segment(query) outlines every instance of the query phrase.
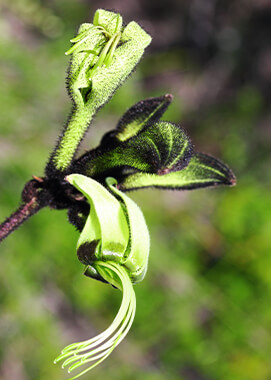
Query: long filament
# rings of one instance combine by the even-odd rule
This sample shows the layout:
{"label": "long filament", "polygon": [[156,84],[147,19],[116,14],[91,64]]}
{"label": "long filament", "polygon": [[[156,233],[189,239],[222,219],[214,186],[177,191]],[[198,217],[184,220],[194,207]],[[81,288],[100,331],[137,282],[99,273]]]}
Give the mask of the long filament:
{"label": "long filament", "polygon": [[55,359],[55,363],[65,359],[62,365],[63,368],[68,366],[68,371],[69,373],[82,365],[89,363],[94,363],[88,367],[70,379],[70,380],[75,379],[95,367],[108,357],[117,345],[122,341],[129,331],[134,319],[136,308],[136,299],[132,283],[125,268],[118,264],[112,261],[106,262],[99,261],[95,263],[95,267],[101,276],[119,288],[123,293],[122,301],[118,312],[112,323],[104,332],[99,334],[95,337],[85,341],[71,344],[64,348],[59,356]]}

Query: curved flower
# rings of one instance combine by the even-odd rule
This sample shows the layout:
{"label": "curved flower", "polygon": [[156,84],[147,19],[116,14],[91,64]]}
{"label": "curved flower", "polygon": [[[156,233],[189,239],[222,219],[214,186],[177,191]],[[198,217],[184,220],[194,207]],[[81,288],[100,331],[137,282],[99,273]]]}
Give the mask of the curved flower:
{"label": "curved flower", "polygon": [[119,311],[111,325],[102,333],[91,339],[81,342],[72,344],[63,349],[60,355],[56,358],[55,363],[64,360],[62,367],[68,367],[68,373],[82,365],[91,364],[87,368],[78,374],[73,379],[92,369],[108,357],[113,350],[124,338],[132,325],[136,308],[136,301],[133,284],[142,280],[146,274],[149,252],[149,233],[142,212],[132,200],[115,188],[116,181],[112,178],[105,179],[109,190],[91,178],[78,174],[74,174],[65,178],[86,197],[90,205],[90,211],[77,244],[77,250],[80,261],[87,265],[85,272],[87,276],[107,282],[123,292],[122,302]]}

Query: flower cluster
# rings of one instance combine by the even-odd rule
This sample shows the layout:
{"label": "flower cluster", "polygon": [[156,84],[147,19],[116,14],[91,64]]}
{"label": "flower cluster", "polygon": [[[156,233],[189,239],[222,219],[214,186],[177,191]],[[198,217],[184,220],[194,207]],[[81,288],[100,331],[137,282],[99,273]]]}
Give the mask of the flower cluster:
{"label": "flower cluster", "polygon": [[124,114],[115,128],[104,135],[98,147],[88,151],[80,157],[76,157],[77,150],[95,114],[112,96],[116,90],[133,70],[150,42],[152,38],[134,21],[123,27],[121,15],[109,11],[99,10],[95,14],[93,24],[82,24],[76,36],[71,41],[74,45],[65,53],[71,55],[71,59],[67,82],[69,94],[73,103],[72,112],[46,166],[44,177],[35,177],[26,184],[22,194],[22,203],[18,209],[0,225],[0,242],[19,226],[43,207],[47,206],[54,209],[67,209],[69,220],[80,232],[77,248],[78,259],[86,266],[84,274],[90,277],[110,284],[121,291],[123,295],[121,306],[113,322],[105,331],[93,338],[67,346],[54,362],[64,360],[63,367],[67,367],[69,372],[83,365],[88,366],[72,378],[73,379],[92,369],[104,360],[123,339],[129,331],[135,315],[136,301],[133,285],[144,278],[147,268],[149,252],[149,233],[141,210],[124,192],[150,187],[165,189],[185,190],[222,185],[235,185],[235,177],[231,170],[221,161],[207,154],[195,152],[189,137],[179,125],[160,119],[174,98],[169,94],[159,97],[142,100],[133,106]]}
{"label": "flower cluster", "polygon": [[90,370],[103,361],[123,339],[130,329],[135,314],[136,302],[133,283],[141,281],[146,273],[149,251],[149,235],[142,213],[138,207],[124,192],[125,191],[149,187],[156,187],[168,189],[193,189],[203,187],[221,185],[233,185],[236,179],[230,169],[220,161],[209,155],[194,152],[191,142],[181,127],[172,123],[159,120],[172,99],[169,94],[161,97],[149,99],[140,102],[128,110],[121,119],[116,128],[105,135],[97,148],[86,153],[73,163],[71,170],[78,174],[72,174],[66,177],[67,181],[80,191],[90,206],[89,213],[85,214],[74,210],[72,221],[81,232],[77,247],[78,258],[86,266],[85,275],[109,283],[123,292],[123,298],[119,312],[109,328],[94,338],[67,346],[57,358],[55,362],[64,360],[63,367],[68,367],[69,372],[83,365],[91,364],[77,375],[73,379]]}

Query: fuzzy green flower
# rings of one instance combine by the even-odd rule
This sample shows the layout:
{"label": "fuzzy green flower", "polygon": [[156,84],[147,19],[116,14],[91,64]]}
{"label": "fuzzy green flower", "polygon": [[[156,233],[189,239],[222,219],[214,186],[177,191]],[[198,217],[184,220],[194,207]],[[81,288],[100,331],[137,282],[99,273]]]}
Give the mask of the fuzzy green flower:
{"label": "fuzzy green flower", "polygon": [[66,179],[86,197],[90,205],[90,211],[78,241],[77,250],[79,259],[86,264],[85,275],[109,283],[123,292],[122,302],[118,313],[111,325],[102,333],[95,337],[85,341],[72,344],[63,349],[61,354],[56,358],[55,363],[64,359],[63,368],[68,367],[68,373],[83,365],[91,364],[72,379],[74,379],[93,368],[106,359],[113,350],[124,338],[130,329],[135,315],[136,301],[133,284],[140,281],[144,278],[147,268],[149,252],[149,235],[143,214],[137,205],[128,197],[115,187],[116,181],[112,178],[106,178],[107,189],[96,181],[88,177],[78,174],[71,174]]}

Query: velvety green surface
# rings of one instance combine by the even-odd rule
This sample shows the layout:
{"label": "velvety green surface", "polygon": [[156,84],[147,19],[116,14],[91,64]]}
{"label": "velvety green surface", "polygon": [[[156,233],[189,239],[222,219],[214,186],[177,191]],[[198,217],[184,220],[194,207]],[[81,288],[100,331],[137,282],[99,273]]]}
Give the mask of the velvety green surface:
{"label": "velvety green surface", "polygon": [[[137,305],[135,321],[127,338],[103,364],[86,375],[85,379],[103,378],[160,380],[169,379],[202,380],[268,380],[271,376],[271,210],[270,107],[263,73],[265,46],[261,45],[254,55],[249,54],[254,42],[249,36],[257,33],[259,25],[253,18],[260,8],[247,8],[247,17],[228,11],[227,15],[238,20],[234,26],[239,34],[239,47],[234,50],[209,51],[206,47],[173,43],[167,47],[161,30],[149,21],[155,48],[150,48],[138,69],[95,120],[83,148],[94,147],[105,131],[112,129],[126,109],[142,99],[171,92],[175,99],[163,118],[183,125],[195,144],[197,150],[212,154],[228,163],[238,178],[237,187],[179,192],[147,189],[130,195],[142,208],[150,231],[151,249],[147,274],[143,282],[135,286]],[[0,245],[0,378],[19,380],[56,380],[68,378],[66,373],[52,361],[66,344],[89,338],[102,331],[112,322],[121,300],[121,294],[117,290],[82,275],[83,267],[75,256],[78,234],[68,222],[65,212],[46,209],[41,211]],[[53,1],[45,7],[28,0],[23,8],[20,1],[9,2],[4,0],[0,8],[0,109],[0,218],[4,220],[17,206],[24,183],[34,175],[40,175],[68,114],[70,105],[64,86],[68,59],[64,54],[78,24],[92,20],[95,7],[109,7],[108,2],[76,2]],[[125,20],[148,21],[149,13],[142,8],[142,13]],[[168,20],[169,29],[174,25],[165,13],[162,20]],[[214,26],[226,22],[217,17]],[[182,12],[176,5],[176,11],[181,19]],[[263,58],[256,62],[256,53]],[[118,5],[112,3],[112,9],[117,10]],[[227,78],[220,78],[229,71]]]}

